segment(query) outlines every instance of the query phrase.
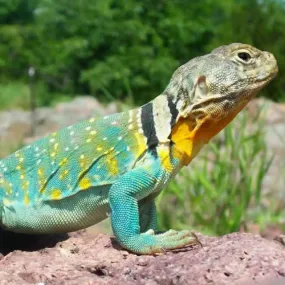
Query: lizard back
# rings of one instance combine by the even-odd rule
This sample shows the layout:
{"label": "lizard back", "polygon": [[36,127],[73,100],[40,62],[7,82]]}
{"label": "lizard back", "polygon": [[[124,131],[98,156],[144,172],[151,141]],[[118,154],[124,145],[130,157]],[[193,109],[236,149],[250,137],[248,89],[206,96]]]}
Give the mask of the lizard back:
{"label": "lizard back", "polygon": [[[13,221],[19,232],[19,216],[24,229],[28,226],[24,222],[24,214],[38,216],[43,213],[56,221],[58,218],[55,212],[51,211],[54,205],[63,203],[63,210],[76,207],[76,201],[79,201],[79,210],[91,204],[96,205],[96,221],[90,217],[85,221],[90,225],[104,218],[109,211],[107,198],[109,188],[117,178],[134,167],[138,159],[147,151],[147,146],[141,123],[141,108],[122,113],[118,113],[98,119],[93,118],[63,129],[19,150],[0,161],[0,197],[5,214],[3,217],[9,217],[9,222]],[[54,225],[61,231],[66,231],[65,227]],[[61,209],[60,216],[65,215]],[[42,221],[36,224],[43,225]],[[102,205],[102,210],[98,206]],[[90,212],[95,211],[90,208]],[[101,215],[97,214],[101,211]]]}

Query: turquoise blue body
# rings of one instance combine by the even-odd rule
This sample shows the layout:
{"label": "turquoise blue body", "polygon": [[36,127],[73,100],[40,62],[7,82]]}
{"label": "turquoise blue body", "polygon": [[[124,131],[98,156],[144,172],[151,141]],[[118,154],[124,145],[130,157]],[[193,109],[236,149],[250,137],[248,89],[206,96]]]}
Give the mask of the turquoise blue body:
{"label": "turquoise blue body", "polygon": [[[176,246],[180,244],[171,238],[164,241],[165,236],[153,235],[156,228],[156,212],[154,199],[180,168],[179,160],[171,157],[169,144],[166,148],[170,169],[163,167],[165,157],[161,156],[157,150],[157,146],[150,148],[141,123],[141,108],[128,112],[120,113],[98,119],[93,118],[62,130],[21,149],[0,161],[0,193],[1,227],[17,232],[28,233],[49,233],[68,232],[88,227],[106,218],[111,213],[112,228],[117,239],[122,246],[132,251],[140,253],[149,253],[159,251],[164,247]],[[185,243],[184,235],[177,235],[178,239]],[[144,126],[149,125],[144,121]]]}

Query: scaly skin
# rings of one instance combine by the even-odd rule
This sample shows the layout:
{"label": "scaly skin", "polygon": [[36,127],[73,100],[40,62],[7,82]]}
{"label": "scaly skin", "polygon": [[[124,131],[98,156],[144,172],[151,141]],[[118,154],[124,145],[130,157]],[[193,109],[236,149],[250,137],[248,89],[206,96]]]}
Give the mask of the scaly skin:
{"label": "scaly skin", "polygon": [[9,230],[24,233],[53,233],[73,231],[90,226],[106,218],[110,212],[113,231],[117,240],[124,248],[139,254],[153,254],[198,243],[197,239],[188,231],[179,232],[171,230],[161,234],[155,234],[157,227],[156,218],[155,198],[165,186],[183,166],[188,165],[202,147],[206,143],[229,123],[257,92],[277,75],[277,64],[274,56],[245,44],[232,44],[227,46],[223,46],[204,56],[195,58],[179,68],[174,74],[165,91],[152,101],[141,107],[127,112],[116,114],[99,119],[93,118],[62,130],[21,149],[0,161],[0,226]]}

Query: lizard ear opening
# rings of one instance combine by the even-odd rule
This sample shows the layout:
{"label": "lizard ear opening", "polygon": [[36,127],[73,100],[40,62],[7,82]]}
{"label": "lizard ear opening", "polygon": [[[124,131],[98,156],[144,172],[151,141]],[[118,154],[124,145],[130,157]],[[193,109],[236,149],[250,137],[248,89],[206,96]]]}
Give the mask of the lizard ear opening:
{"label": "lizard ear opening", "polygon": [[204,75],[200,75],[202,76],[199,76],[195,85],[194,92],[194,98],[197,99],[202,99],[206,97],[208,95],[209,89],[206,82],[206,77]]}
{"label": "lizard ear opening", "polygon": [[185,106],[182,106],[180,115],[177,117],[182,117],[184,118],[189,117],[193,109],[193,106],[198,104],[209,95],[209,88],[206,81],[206,76],[202,75],[200,75],[192,86],[191,90],[188,94],[186,101],[183,101],[184,105]]}

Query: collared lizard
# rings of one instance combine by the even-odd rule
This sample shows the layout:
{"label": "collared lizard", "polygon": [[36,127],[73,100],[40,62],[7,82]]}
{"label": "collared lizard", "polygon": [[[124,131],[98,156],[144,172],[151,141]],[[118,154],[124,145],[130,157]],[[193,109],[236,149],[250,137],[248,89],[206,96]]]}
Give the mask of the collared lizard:
{"label": "collared lizard", "polygon": [[157,229],[155,198],[165,186],[177,173],[184,166],[188,165],[204,145],[230,122],[246,105],[253,96],[276,76],[278,69],[274,55],[244,44],[231,44],[214,49],[210,54],[195,58],[178,68],[173,75],[169,84],[163,93],[150,102],[136,109],[99,118],[92,118],[61,130],[19,150],[0,161],[0,226],[11,231],[25,233],[52,233],[69,232],[88,227],[104,219],[110,214],[112,228],[116,239],[122,247],[139,254],[153,254],[198,243],[194,235],[188,230],[180,231],[170,230],[160,234],[154,233]]}

